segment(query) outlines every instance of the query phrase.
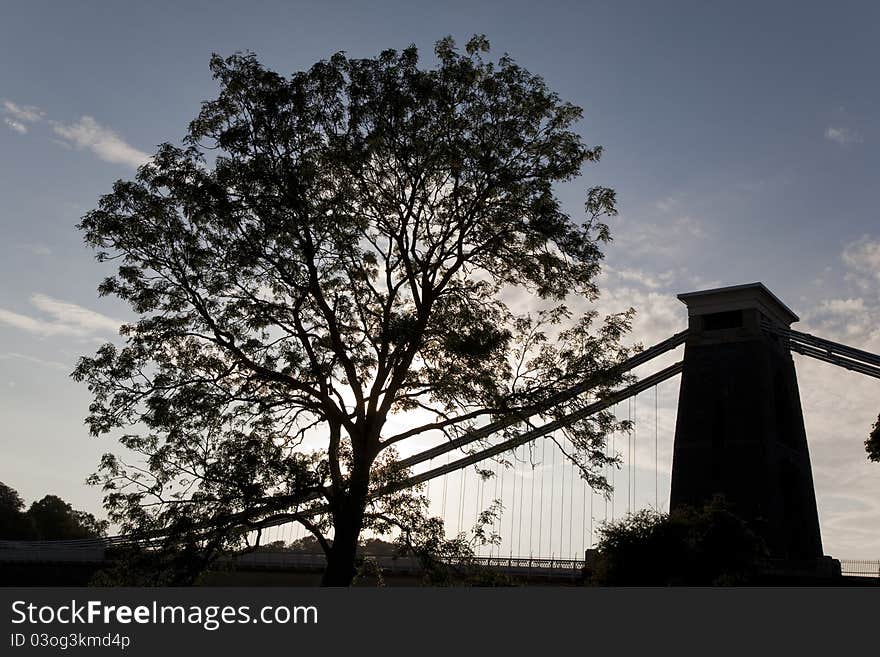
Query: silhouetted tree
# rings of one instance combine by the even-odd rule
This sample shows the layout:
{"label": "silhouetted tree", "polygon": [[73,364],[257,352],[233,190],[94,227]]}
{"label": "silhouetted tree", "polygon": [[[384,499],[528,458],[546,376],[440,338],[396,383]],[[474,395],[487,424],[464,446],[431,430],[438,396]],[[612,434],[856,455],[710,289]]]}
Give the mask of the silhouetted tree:
{"label": "silhouetted tree", "polygon": [[865,442],[865,447],[869,460],[876,462],[880,462],[880,415],[874,424],[868,438]]}
{"label": "silhouetted tree", "polygon": [[93,538],[105,536],[108,525],[107,521],[98,520],[92,514],[77,510],[57,496],[47,495],[34,503],[24,512],[24,503],[18,492],[0,481],[0,539],[15,540],[51,540]]}
{"label": "silhouetted tree", "polygon": [[107,521],[99,521],[92,514],[77,510],[57,496],[47,495],[31,504],[26,514],[32,525],[35,538],[39,540],[51,540],[97,538],[105,535],[108,525]]}
{"label": "silhouetted tree", "polygon": [[0,481],[0,539],[13,540],[21,540],[33,538],[33,529],[27,516],[23,513],[24,503],[18,492]]}
{"label": "silhouetted tree", "polygon": [[768,554],[764,541],[742,520],[736,516],[721,498],[716,498],[700,509],[680,507],[667,514],[651,510],[642,510],[617,521],[604,524],[600,527],[596,561],[592,575],[595,583],[614,586],[717,585],[745,584],[752,580],[760,563]]}
{"label": "silhouetted tree", "polygon": [[[560,304],[530,315],[513,312],[530,296],[559,304],[567,295],[595,301],[602,243],[610,238],[604,218],[615,213],[615,194],[606,187],[588,189],[582,221],[563,212],[552,185],[577,177],[584,163],[598,160],[602,149],[586,147],[571,127],[582,113],[506,56],[487,62],[488,41],[475,36],[461,54],[448,37],[436,44],[437,67],[420,69],[415,46],[362,60],[337,54],[287,78],[265,69],[251,53],[210,60],[221,90],[190,125],[182,148],[165,143],[132,182],[119,181],[79,225],[101,262],[115,262],[119,270],[98,288],[128,302],[140,319],[122,328],[126,346],[103,345],[94,357],[81,358],[73,377],[87,382],[95,398],[87,421],[94,435],[139,425],[147,430],[123,436],[122,445],[142,457],[147,467],[106,455],[100,475],[110,516],[127,531],[164,530],[180,544],[219,551],[238,546],[244,536],[279,518],[303,523],[328,555],[324,584],[349,584],[361,531],[427,507],[418,490],[375,499],[371,493],[402,478],[394,446],[433,431],[453,438],[489,419],[510,418],[507,434],[523,429],[522,411],[539,409],[550,418],[579,409],[584,400],[541,406],[555,390],[607,369],[627,355],[618,340],[629,327],[630,312],[598,320],[594,311],[575,317]],[[585,478],[597,489],[605,488],[605,435],[620,424],[607,412],[574,424],[568,431]],[[390,416],[418,410],[390,426]]]}

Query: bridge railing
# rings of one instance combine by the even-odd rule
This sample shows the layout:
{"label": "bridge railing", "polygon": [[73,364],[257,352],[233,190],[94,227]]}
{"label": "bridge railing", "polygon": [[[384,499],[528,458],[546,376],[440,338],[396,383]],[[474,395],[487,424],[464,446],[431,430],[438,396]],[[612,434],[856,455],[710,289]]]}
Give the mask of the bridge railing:
{"label": "bridge railing", "polygon": [[[528,557],[497,557],[472,557],[457,559],[447,559],[448,564],[454,566],[468,566],[472,565],[510,570],[552,571],[560,574],[565,572],[580,573],[585,563],[581,560]],[[277,566],[286,567],[292,566],[322,568],[327,564],[323,554],[311,553],[281,552],[253,552],[245,554],[225,557],[220,562],[241,565],[267,567]],[[375,561],[380,568],[386,568],[397,571],[421,571],[421,565],[417,558],[412,556],[362,555]]]}
{"label": "bridge railing", "polygon": [[841,574],[844,575],[880,578],[880,560],[840,560],[841,568]]}

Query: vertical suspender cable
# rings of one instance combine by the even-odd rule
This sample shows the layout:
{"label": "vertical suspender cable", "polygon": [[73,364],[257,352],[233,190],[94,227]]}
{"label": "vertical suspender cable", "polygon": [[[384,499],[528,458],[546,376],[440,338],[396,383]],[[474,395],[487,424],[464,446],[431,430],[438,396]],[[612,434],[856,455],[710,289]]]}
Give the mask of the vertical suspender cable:
{"label": "vertical suspender cable", "polygon": [[633,396],[633,417],[632,440],[632,488],[633,512],[637,503],[637,444],[637,399],[638,395]]}
{"label": "vertical suspender cable", "polygon": [[[608,495],[607,491],[603,494],[604,502],[604,521],[607,522],[608,520]],[[607,462],[605,465],[605,476],[606,484],[610,476],[610,467]],[[606,435],[604,449],[606,457],[608,456],[609,452],[609,441]],[[612,432],[612,438],[613,436],[613,430]]]}
{"label": "vertical suspender cable", "polygon": [[[492,504],[494,509],[495,502],[498,498],[498,469],[499,465],[496,459],[494,467],[494,478],[493,499]],[[497,517],[493,517],[492,527],[493,533],[497,533],[495,528],[498,521]],[[489,547],[489,556],[491,557],[494,550],[494,542]]]}
{"label": "vertical suspender cable", "polygon": [[[447,518],[446,514],[447,510],[447,497],[448,473],[443,476],[442,498],[442,502],[441,517],[443,518],[444,526],[444,537],[445,535],[445,530],[447,523]],[[450,461],[450,453],[447,453],[447,466]]]}
{"label": "vertical suspender cable", "polygon": [[[522,534],[522,523],[524,507],[523,500],[525,481],[522,481],[520,488],[519,511],[519,520],[517,536],[517,556],[522,557],[523,555],[521,550]],[[522,450],[524,460],[527,446],[523,445]],[[523,466],[523,477],[526,469]]]}
{"label": "vertical suspender cable", "polygon": [[594,492],[591,486],[590,491],[590,548],[593,544],[593,532],[594,512],[593,514],[594,506]]}
{"label": "vertical suspender cable", "polygon": [[[501,474],[500,489],[500,494],[499,499],[504,499],[504,478],[506,469],[503,462],[499,462],[499,467]],[[498,518],[498,536],[503,537],[503,530],[504,508],[502,503],[502,511]],[[501,553],[501,542],[500,540],[496,551],[499,558]]]}
{"label": "vertical suspender cable", "polygon": [[658,447],[659,441],[658,402],[658,392],[659,384],[654,387],[655,395],[655,466],[655,510],[659,512],[659,486],[658,482],[659,460],[659,451]]}
{"label": "vertical suspender cable", "polygon": [[554,555],[553,546],[552,547],[553,533],[553,507],[555,491],[555,450],[553,446],[551,446],[551,470],[550,485],[551,489],[550,494],[550,507],[548,515],[550,522],[548,534],[549,540],[548,550],[549,548],[551,559]]}
{"label": "vertical suspender cable", "polygon": [[[586,500],[587,482],[584,478],[582,488],[582,552],[587,548],[586,539],[586,528],[587,530],[586,515],[587,510]],[[587,454],[585,450],[584,455],[584,460],[586,463]]]}
{"label": "vertical suspender cable", "polygon": [[544,486],[544,475],[546,467],[545,459],[546,443],[547,438],[542,438],[541,474],[541,486],[538,519],[539,517],[539,525],[538,538],[539,542],[538,547],[538,556],[542,558],[543,554],[541,549],[543,536],[542,529],[544,512],[543,508]]}
{"label": "vertical suspender cable", "polygon": [[[562,471],[560,491],[560,530],[559,553],[560,560],[563,557],[563,542],[564,520],[564,509],[565,497],[564,493],[565,471],[566,463],[569,459],[563,454],[561,455],[562,459]],[[564,444],[564,434],[562,440]]]}
{"label": "vertical suspender cable", "polygon": [[632,461],[632,449],[631,445],[632,431],[632,400],[631,398],[627,400],[627,412],[630,425],[627,431],[627,514],[629,514],[631,509],[631,501]]}
{"label": "vertical suspender cable", "polygon": [[[615,472],[616,468],[614,464],[610,464],[611,474],[611,520],[614,521],[615,517],[615,494],[616,490],[615,481]],[[611,443],[611,454],[612,458],[616,458],[616,432],[612,432]]]}
{"label": "vertical suspender cable", "polygon": [[577,468],[576,464],[573,461],[572,468],[569,496],[570,519],[569,520],[569,556],[573,555],[573,536],[574,514],[574,508],[573,504],[574,500],[574,485]]}
{"label": "vertical suspender cable", "polygon": [[460,469],[461,476],[460,479],[460,496],[458,512],[458,533],[461,534],[462,530],[464,504],[466,480],[466,476],[467,468]]}
{"label": "vertical suspender cable", "polygon": [[[531,559],[533,555],[532,544],[532,534],[534,514],[534,498],[536,473],[535,472],[535,456],[532,452],[531,459],[531,480],[530,503],[529,526],[529,542],[528,546],[529,552],[529,556]],[[535,446],[535,442],[531,443],[533,449]]]}
{"label": "vertical suspender cable", "polygon": [[517,477],[516,475],[517,463],[515,447],[512,451],[513,459],[513,464],[514,464],[512,476],[513,481],[512,506],[510,517],[510,537],[509,556],[512,557],[513,553],[513,542],[514,520],[516,504],[516,483]]}
{"label": "vertical suspender cable", "polygon": [[[483,510],[483,497],[485,480],[483,479],[482,475],[478,473],[478,504],[474,524],[475,528],[479,523],[482,530],[482,523],[480,523],[480,517]],[[484,546],[482,544],[477,546],[478,552],[483,550]]]}

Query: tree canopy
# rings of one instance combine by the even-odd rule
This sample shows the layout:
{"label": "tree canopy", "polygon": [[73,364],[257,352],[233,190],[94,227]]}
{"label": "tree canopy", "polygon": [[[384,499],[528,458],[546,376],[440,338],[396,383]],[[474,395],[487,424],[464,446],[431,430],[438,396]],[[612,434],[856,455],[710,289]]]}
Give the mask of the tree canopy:
{"label": "tree canopy", "polygon": [[55,495],[47,495],[35,502],[25,511],[23,501],[18,492],[0,481],[0,539],[15,540],[55,540],[97,538],[106,534],[108,522],[96,519],[92,514],[74,509],[71,505]]}
{"label": "tree canopy", "polygon": [[31,538],[32,530],[23,512],[24,502],[16,490],[0,482],[0,539],[22,539]]}
{"label": "tree canopy", "polygon": [[[553,186],[577,178],[584,164],[599,160],[601,147],[588,147],[572,128],[582,112],[506,55],[490,62],[488,40],[479,35],[461,53],[449,37],[435,44],[435,66],[422,69],[415,46],[357,60],[339,53],[287,78],[266,68],[250,53],[210,59],[220,96],[204,103],[181,145],[163,144],[132,181],[118,181],[78,226],[99,260],[117,267],[98,290],[128,302],[138,319],[122,327],[123,346],[105,345],[78,364],[73,377],[86,382],[94,396],[87,421],[94,435],[120,431],[127,456],[105,455],[100,475],[111,517],[128,531],[164,530],[196,541],[206,551],[225,549],[273,521],[301,521],[328,553],[327,584],[347,584],[361,530],[389,531],[426,506],[417,490],[376,499],[373,492],[402,477],[396,449],[410,439],[427,435],[452,438],[492,419],[511,418],[506,435],[523,430],[530,412],[553,418],[586,404],[586,396],[547,407],[555,391],[607,370],[627,355],[618,340],[629,327],[630,313],[601,318],[592,310],[575,315],[563,303],[569,297],[595,302],[603,243],[611,239],[604,219],[616,213],[614,190],[598,186],[586,190],[583,216],[573,219],[561,205]],[[605,435],[621,425],[606,411],[567,428],[583,475],[595,489],[607,489]]]}

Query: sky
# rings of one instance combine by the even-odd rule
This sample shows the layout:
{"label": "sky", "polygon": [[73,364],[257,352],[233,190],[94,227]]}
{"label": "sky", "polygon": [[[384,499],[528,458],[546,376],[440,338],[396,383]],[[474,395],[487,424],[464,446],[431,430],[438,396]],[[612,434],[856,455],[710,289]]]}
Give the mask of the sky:
{"label": "sky", "polygon": [[[685,327],[687,314],[676,293],[761,280],[802,318],[794,327],[878,353],[880,349],[880,222],[875,195],[880,171],[880,88],[875,77],[880,45],[880,4],[870,3],[539,2],[86,2],[70,3],[6,0],[0,27],[0,355],[0,480],[17,489],[28,502],[52,492],[80,507],[100,514],[100,490],[83,485],[112,440],[90,438],[83,423],[91,397],[68,377],[79,355],[91,353],[131,316],[119,301],[97,297],[96,285],[108,271],[95,262],[74,225],[119,178],[127,179],[162,141],[178,142],[202,102],[218,93],[207,66],[211,55],[252,49],[267,67],[289,75],[341,50],[357,58],[416,43],[429,63],[432,43],[449,34],[463,44],[471,34],[486,33],[496,55],[507,52],[566,99],[585,109],[577,128],[588,144],[602,144],[605,155],[578,180],[558,190],[566,208],[578,217],[586,188],[599,183],[616,189],[620,206],[601,279],[601,310],[638,309],[632,340],[651,344]],[[867,463],[862,444],[880,408],[880,381],[796,357],[826,553],[845,558],[880,558],[880,464]],[[668,439],[674,426],[675,386],[665,384],[659,418]],[[658,469],[667,471],[672,444],[666,440],[659,450]]]}

